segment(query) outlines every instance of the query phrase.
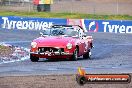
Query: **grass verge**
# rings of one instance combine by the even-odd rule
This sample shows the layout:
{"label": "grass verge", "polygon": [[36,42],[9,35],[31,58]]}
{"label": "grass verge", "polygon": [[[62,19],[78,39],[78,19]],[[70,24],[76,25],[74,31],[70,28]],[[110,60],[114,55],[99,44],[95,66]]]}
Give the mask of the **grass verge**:
{"label": "grass verge", "polygon": [[0,45],[0,57],[6,56],[10,56],[8,55],[12,53],[12,51],[10,47]]}
{"label": "grass verge", "polygon": [[58,13],[44,12],[23,12],[9,11],[0,11],[0,16],[18,16],[31,17],[35,17],[50,18],[64,18],[79,19],[94,19],[109,20],[132,20],[132,16],[126,15],[99,15],[87,14],[73,13]]}

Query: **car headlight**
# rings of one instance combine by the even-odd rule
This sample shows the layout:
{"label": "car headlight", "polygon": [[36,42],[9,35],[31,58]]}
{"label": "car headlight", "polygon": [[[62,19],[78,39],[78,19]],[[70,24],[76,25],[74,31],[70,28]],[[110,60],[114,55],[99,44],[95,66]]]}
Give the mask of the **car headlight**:
{"label": "car headlight", "polygon": [[72,49],[72,44],[70,43],[68,43],[66,47],[68,48],[66,49]]}
{"label": "car headlight", "polygon": [[32,48],[36,48],[37,44],[36,42],[32,42],[31,45]]}

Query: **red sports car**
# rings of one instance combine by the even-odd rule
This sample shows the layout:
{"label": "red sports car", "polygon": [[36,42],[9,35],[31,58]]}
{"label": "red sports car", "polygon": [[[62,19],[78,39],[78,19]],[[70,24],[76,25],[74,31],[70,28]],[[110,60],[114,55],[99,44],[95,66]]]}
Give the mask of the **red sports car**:
{"label": "red sports car", "polygon": [[92,41],[93,41],[92,36],[86,36],[86,35],[83,28],[77,25],[55,25],[50,28],[40,33],[41,35],[42,36],[38,38],[33,40],[31,43],[30,58],[32,62],[36,62],[40,59],[39,58],[53,59],[57,58],[56,59],[62,58],[72,60],[77,60],[79,56],[83,56],[84,59],[90,58],[91,54],[91,50],[93,46]]}

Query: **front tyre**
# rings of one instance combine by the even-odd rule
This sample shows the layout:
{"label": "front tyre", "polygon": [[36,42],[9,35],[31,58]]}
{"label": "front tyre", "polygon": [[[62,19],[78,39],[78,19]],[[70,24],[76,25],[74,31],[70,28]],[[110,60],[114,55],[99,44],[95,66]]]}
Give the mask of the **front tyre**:
{"label": "front tyre", "polygon": [[72,59],[73,61],[77,61],[78,57],[78,50],[77,47],[74,51],[73,56],[72,54]]}
{"label": "front tyre", "polygon": [[30,55],[30,60],[33,62],[38,62],[39,58],[40,57],[33,56],[31,53]]}

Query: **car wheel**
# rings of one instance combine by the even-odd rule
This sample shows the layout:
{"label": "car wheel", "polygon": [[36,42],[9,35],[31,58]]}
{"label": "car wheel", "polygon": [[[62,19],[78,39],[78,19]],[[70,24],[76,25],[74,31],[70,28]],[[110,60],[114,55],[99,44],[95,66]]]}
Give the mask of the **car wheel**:
{"label": "car wheel", "polygon": [[31,54],[30,55],[30,60],[33,62],[38,62],[39,58],[40,57],[36,57]]}
{"label": "car wheel", "polygon": [[77,47],[74,51],[73,56],[72,54],[72,59],[73,61],[77,61],[78,57],[78,50]]}
{"label": "car wheel", "polygon": [[83,59],[90,59],[91,57],[91,51],[89,50],[83,55]]}

